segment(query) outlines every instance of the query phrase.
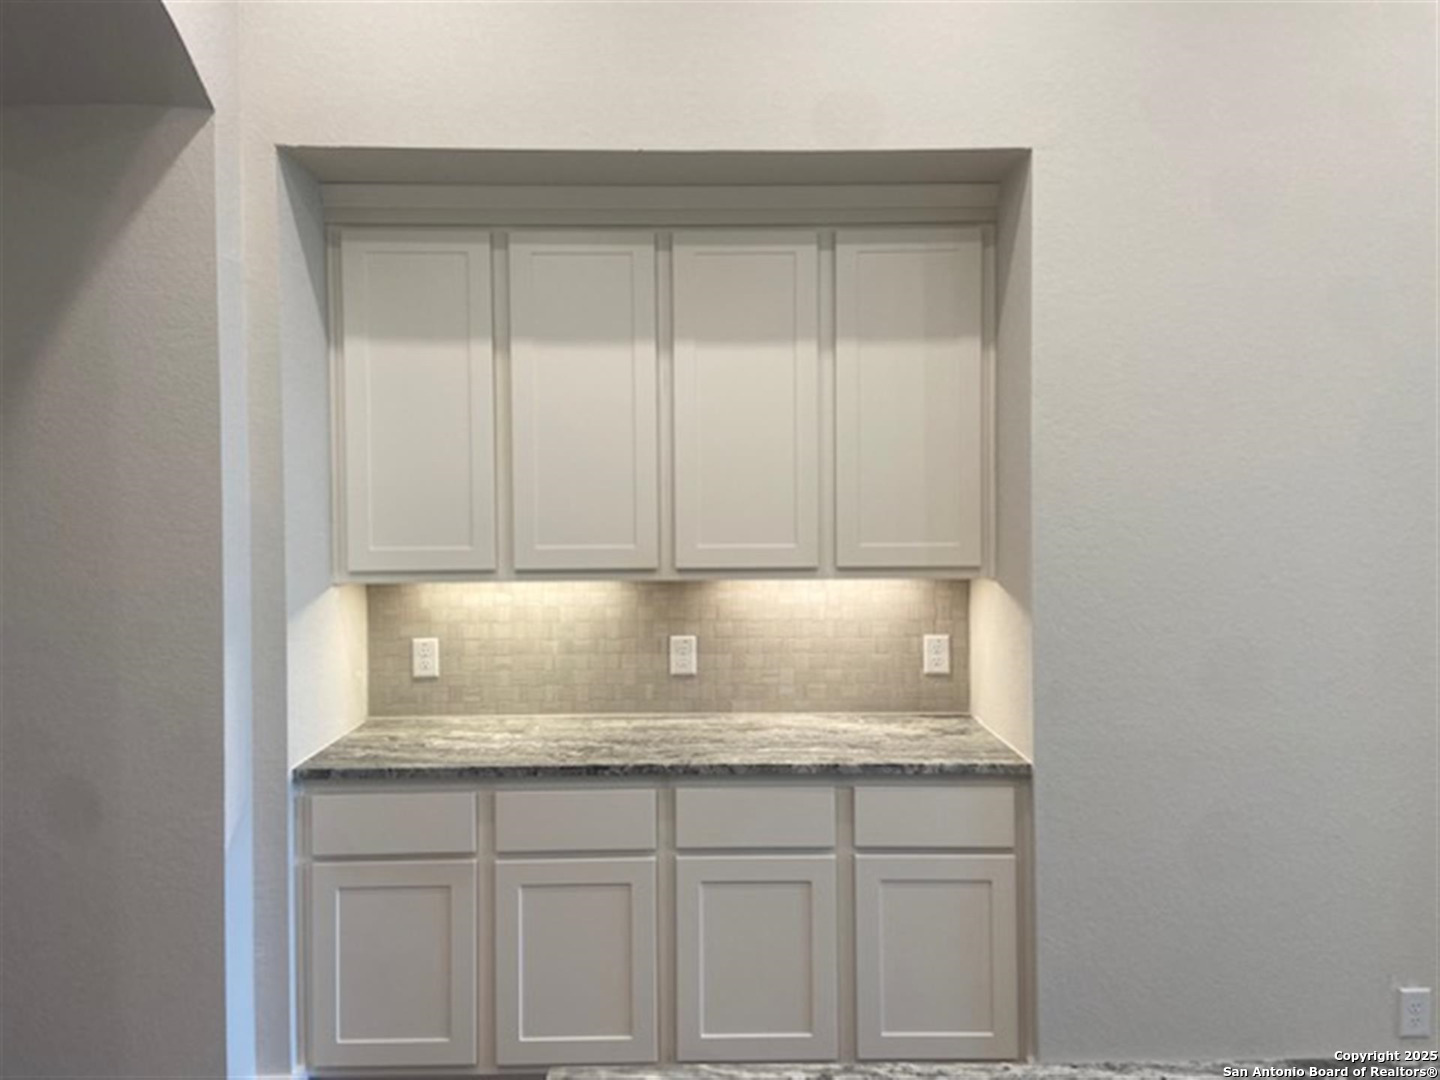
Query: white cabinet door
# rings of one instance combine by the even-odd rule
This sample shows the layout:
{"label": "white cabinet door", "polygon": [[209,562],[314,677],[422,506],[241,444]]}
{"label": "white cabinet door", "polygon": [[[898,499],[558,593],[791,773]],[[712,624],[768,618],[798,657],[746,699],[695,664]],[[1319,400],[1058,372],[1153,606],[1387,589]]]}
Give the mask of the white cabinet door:
{"label": "white cabinet door", "polygon": [[496,565],[490,243],[486,233],[455,230],[366,230],[345,232],[342,238],[342,305],[343,539],[347,569],[352,572],[494,570]]}
{"label": "white cabinet door", "polygon": [[925,229],[841,230],[837,238],[837,315],[836,454],[837,560],[839,568],[980,568],[984,556],[985,482],[983,295],[983,240],[976,228],[929,228]]}
{"label": "white cabinet door", "polygon": [[658,565],[658,424],[654,234],[597,232],[589,233],[514,233],[509,244],[515,566],[519,570],[598,570],[653,569]]}
{"label": "white cabinet door", "polygon": [[814,568],[819,562],[818,239],[816,232],[747,230],[732,232],[680,232],[674,237],[674,394],[675,560],[679,569],[770,568]]}
{"label": "white cabinet door", "polygon": [[837,1054],[837,964],[835,856],[678,857],[677,862],[677,970],[678,1058],[683,1061],[752,1061],[833,1060]]}
{"label": "white cabinet door", "polygon": [[307,1059],[311,1066],[328,1067],[474,1065],[476,1058],[476,862],[466,861],[314,864],[310,873],[310,1034]]}
{"label": "white cabinet door", "polygon": [[496,1050],[499,1065],[538,1065],[598,1063],[649,1063],[657,1060],[656,1009],[656,859],[644,858],[502,860],[496,863]]}
{"label": "white cabinet door", "polygon": [[1018,1053],[1015,858],[1011,855],[899,856],[856,855],[857,993],[858,1056],[863,1059],[1007,1059]]}

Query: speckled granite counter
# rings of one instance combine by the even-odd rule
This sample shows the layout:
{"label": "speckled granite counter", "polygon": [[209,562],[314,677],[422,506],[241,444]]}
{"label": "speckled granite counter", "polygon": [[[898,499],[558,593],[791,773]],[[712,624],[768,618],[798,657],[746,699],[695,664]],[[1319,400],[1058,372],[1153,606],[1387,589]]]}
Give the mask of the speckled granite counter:
{"label": "speckled granite counter", "polygon": [[1214,1063],[1210,1062],[1094,1064],[936,1063],[889,1062],[868,1064],[798,1065],[748,1064],[607,1067],[597,1066],[551,1068],[546,1080],[1186,1080],[1223,1076],[1224,1066],[1235,1062]]}
{"label": "speckled granite counter", "polygon": [[888,714],[730,713],[694,714],[375,717],[295,768],[296,780],[351,779],[434,779],[704,775],[932,776],[1026,777],[1031,765],[976,720],[957,714]]}

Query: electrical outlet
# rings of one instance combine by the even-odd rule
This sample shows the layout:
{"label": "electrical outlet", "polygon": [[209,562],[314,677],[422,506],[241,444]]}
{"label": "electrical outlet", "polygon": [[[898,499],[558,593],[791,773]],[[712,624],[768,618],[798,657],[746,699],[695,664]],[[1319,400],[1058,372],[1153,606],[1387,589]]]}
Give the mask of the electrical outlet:
{"label": "electrical outlet", "polygon": [[951,671],[950,638],[949,634],[925,634],[923,638],[923,675],[949,675]]}
{"label": "electrical outlet", "polygon": [[1427,1038],[1431,1036],[1433,1010],[1431,989],[1427,987],[1401,987],[1398,992],[1400,1013],[1399,1034],[1401,1038]]}
{"label": "electrical outlet", "polygon": [[696,635],[672,635],[669,640],[669,671],[672,676],[695,676],[698,671],[698,647]]}
{"label": "electrical outlet", "polygon": [[440,661],[439,638],[412,638],[412,677],[416,679],[434,679],[440,676]]}

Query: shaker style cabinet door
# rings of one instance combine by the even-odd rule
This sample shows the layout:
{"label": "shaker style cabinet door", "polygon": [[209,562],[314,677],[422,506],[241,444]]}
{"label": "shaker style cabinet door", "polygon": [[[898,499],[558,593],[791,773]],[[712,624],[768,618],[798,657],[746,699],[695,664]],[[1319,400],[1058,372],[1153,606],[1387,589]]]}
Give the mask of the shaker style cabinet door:
{"label": "shaker style cabinet door", "polygon": [[600,1063],[651,1063],[657,1061],[656,861],[654,857],[618,858],[501,859],[496,862],[496,1051],[498,1065],[543,1065]]}
{"label": "shaker style cabinet door", "polygon": [[654,234],[648,232],[618,233],[599,230],[585,233],[519,232],[511,234],[509,251],[515,568],[519,570],[650,570],[658,566],[658,421]]}
{"label": "shaker style cabinet door", "polygon": [[814,232],[758,230],[676,232],[674,239],[674,428],[675,558],[678,569],[773,568],[815,568],[819,559],[818,235]]}
{"label": "shaker style cabinet door", "polygon": [[490,241],[487,234],[470,230],[347,229],[342,236],[341,402],[336,414],[343,427],[343,563],[349,572],[495,570],[496,562]]}
{"label": "shaker style cabinet door", "polygon": [[840,569],[884,568],[980,569],[984,557],[985,479],[983,296],[983,238],[979,228],[840,229],[836,255],[837,378],[836,389],[836,462],[837,564]]}
{"label": "shaker style cabinet door", "polygon": [[461,861],[313,864],[310,873],[310,1030],[307,1063],[318,1067],[369,1067],[472,1066],[476,1061],[476,862]]}
{"label": "shaker style cabinet door", "polygon": [[837,981],[836,858],[832,856],[678,856],[676,870],[678,1059],[689,1062],[758,1061],[828,1061],[837,1057]]}
{"label": "shaker style cabinet door", "polygon": [[901,856],[856,855],[856,932],[858,1056],[862,1059],[1010,1059],[1018,1054],[1018,1006],[1015,861],[1014,855]]}

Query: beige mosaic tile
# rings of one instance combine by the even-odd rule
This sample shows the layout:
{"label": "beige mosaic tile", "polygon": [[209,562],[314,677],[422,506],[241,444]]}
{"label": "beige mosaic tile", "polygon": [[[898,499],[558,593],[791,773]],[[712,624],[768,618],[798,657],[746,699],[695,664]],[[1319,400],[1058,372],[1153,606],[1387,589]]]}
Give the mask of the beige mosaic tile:
{"label": "beige mosaic tile", "polygon": [[[962,711],[968,708],[967,582],[914,580],[814,581],[726,581],[673,583],[601,582],[448,583],[368,586],[370,707],[372,715],[578,712],[805,711]],[[947,632],[952,638],[952,674],[946,678],[920,674],[922,634]],[[413,636],[440,638],[442,678],[416,681],[410,675],[410,640]],[[668,675],[668,639],[671,634],[696,634],[699,646],[699,674],[693,678]]]}

